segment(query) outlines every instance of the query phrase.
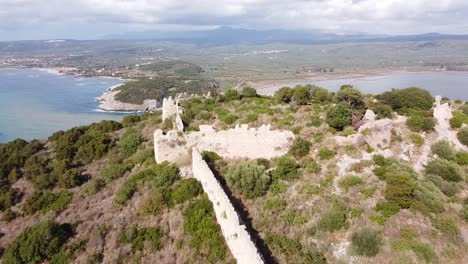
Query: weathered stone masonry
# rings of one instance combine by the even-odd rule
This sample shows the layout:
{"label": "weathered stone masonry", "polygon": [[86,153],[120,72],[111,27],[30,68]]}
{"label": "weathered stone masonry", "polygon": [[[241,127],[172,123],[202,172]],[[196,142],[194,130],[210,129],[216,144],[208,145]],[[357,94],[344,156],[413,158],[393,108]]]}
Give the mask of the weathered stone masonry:
{"label": "weathered stone masonry", "polygon": [[239,217],[229,199],[207,164],[203,159],[197,148],[193,148],[192,155],[192,168],[194,177],[201,182],[203,188],[213,205],[217,221],[220,224],[223,235],[232,254],[239,264],[249,264],[264,263],[263,259],[255,245],[252,241],[250,235],[246,230],[246,226],[239,221]]}

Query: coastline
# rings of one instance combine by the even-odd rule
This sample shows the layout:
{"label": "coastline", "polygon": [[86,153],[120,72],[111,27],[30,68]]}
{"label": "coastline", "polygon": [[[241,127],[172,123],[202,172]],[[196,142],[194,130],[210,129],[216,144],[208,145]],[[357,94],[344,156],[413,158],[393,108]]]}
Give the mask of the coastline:
{"label": "coastline", "polygon": [[97,111],[102,112],[127,113],[139,113],[149,111],[154,111],[159,110],[157,100],[145,100],[143,104],[140,105],[122,102],[115,99],[115,96],[121,91],[115,91],[115,89],[123,85],[125,83],[114,85],[108,88],[104,93],[94,99],[100,102],[100,104],[97,109]]}

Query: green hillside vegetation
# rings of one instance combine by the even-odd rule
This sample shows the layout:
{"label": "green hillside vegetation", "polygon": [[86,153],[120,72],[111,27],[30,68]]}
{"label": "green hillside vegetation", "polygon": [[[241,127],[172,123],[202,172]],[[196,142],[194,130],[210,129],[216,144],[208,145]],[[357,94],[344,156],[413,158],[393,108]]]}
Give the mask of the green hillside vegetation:
{"label": "green hillside vegetation", "polygon": [[160,75],[175,76],[198,76],[204,71],[203,68],[195,64],[189,62],[177,60],[171,60],[169,61],[162,61],[154,63],[146,64],[139,66],[139,69],[143,71],[152,71],[156,72]]}
{"label": "green hillside vegetation", "polygon": [[165,97],[173,96],[179,93],[196,94],[201,94],[206,93],[213,88],[214,81],[191,79],[185,79],[178,77],[156,77],[152,79],[142,79],[128,82],[123,85],[116,88],[119,92],[115,97],[116,100],[127,103],[137,104],[141,104],[145,101],[143,100],[152,99],[161,101]]}
{"label": "green hillside vegetation", "polygon": [[[268,263],[384,263],[390,259],[396,263],[461,263],[468,256],[463,234],[468,218],[467,178],[468,155],[446,141],[432,141],[437,137],[431,126],[433,100],[423,89],[415,88],[393,91],[375,96],[362,94],[357,87],[344,86],[335,94],[320,88],[308,85],[281,89],[272,97],[260,96],[250,88],[211,94],[211,98],[192,98],[181,102],[186,133],[196,131],[199,125],[210,124],[221,130],[231,128],[240,123],[255,127],[270,123],[272,128],[291,131],[296,135],[288,154],[269,160],[228,159],[208,150],[202,153],[231,200],[240,211],[241,219],[253,233],[257,244]],[[125,117],[122,122],[107,121],[57,132],[46,140],[30,142],[19,140],[0,145],[0,232],[0,247],[3,263],[72,263],[84,260],[88,263],[117,262],[141,263],[152,262],[173,263],[179,261],[190,263],[235,263],[217,223],[212,204],[196,179],[179,175],[190,162],[186,160],[156,164],[153,151],[153,133],[155,129],[171,129],[170,123],[162,122],[160,112]],[[377,109],[378,118],[393,118],[397,113],[405,115],[412,121],[398,123],[387,146],[371,146],[365,142],[338,144],[335,137],[349,139],[355,136],[370,136],[374,131],[355,132],[366,109]],[[414,144],[415,155],[419,154],[425,143],[431,145],[429,155],[434,154],[423,168],[417,169],[410,159],[404,159],[402,144]],[[468,132],[463,128],[456,128],[460,142],[468,143]],[[391,157],[379,155],[389,151],[395,154]],[[342,170],[343,161],[350,161],[350,165]],[[407,99],[418,95],[416,102]]]}

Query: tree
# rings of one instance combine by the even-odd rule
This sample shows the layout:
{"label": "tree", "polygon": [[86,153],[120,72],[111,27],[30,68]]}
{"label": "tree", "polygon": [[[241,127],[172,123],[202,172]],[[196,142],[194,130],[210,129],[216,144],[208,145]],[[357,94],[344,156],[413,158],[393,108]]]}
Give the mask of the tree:
{"label": "tree", "polygon": [[310,100],[310,88],[306,86],[297,86],[294,88],[294,92],[292,96],[292,100],[295,104],[300,105],[306,105]]}
{"label": "tree", "polygon": [[348,104],[342,102],[330,108],[327,113],[327,118],[326,122],[332,127],[338,130],[343,130],[343,128],[351,124],[352,111],[351,110]]}
{"label": "tree", "polygon": [[377,255],[382,244],[382,240],[381,236],[379,232],[369,227],[365,227],[361,229],[354,232],[351,237],[352,247],[356,254],[371,257]]}
{"label": "tree", "polygon": [[466,128],[462,128],[457,134],[457,137],[461,143],[465,145],[466,146],[468,146],[468,128],[464,127]]}
{"label": "tree", "polygon": [[246,161],[228,167],[227,172],[225,177],[227,184],[237,192],[241,194],[247,198],[255,198],[264,195],[267,191],[271,181],[269,174],[266,171],[265,167],[257,164],[256,162]]}
{"label": "tree", "polygon": [[317,86],[313,88],[311,92],[311,98],[314,103],[323,103],[330,102],[332,99],[333,98],[331,94],[325,88],[317,87]]}
{"label": "tree", "polygon": [[294,93],[294,89],[293,89],[289,87],[284,87],[275,92],[274,97],[278,102],[281,102],[290,103],[292,99],[292,97]]}
{"label": "tree", "polygon": [[255,89],[251,87],[244,87],[242,91],[242,96],[246,98],[257,97],[258,97],[258,95],[256,89]]}
{"label": "tree", "polygon": [[339,102],[343,102],[347,103],[350,108],[353,109],[362,109],[366,106],[365,105],[363,101],[363,96],[361,92],[353,87],[352,85],[342,85],[340,89],[336,94],[336,97]]}
{"label": "tree", "polygon": [[385,104],[389,105],[395,110],[399,110],[405,108],[409,108],[425,110],[429,110],[432,108],[434,100],[431,94],[426,90],[421,89],[416,87],[411,87],[404,89],[398,90],[394,90],[377,95],[376,98]]}

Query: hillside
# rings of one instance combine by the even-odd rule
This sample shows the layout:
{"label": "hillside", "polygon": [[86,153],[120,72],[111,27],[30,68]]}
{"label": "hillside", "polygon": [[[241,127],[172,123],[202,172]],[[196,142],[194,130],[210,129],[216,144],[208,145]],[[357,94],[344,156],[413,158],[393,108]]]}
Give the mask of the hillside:
{"label": "hillside", "polygon": [[[240,123],[256,128],[269,123],[273,131],[291,131],[295,137],[287,145],[287,154],[269,159],[250,159],[206,151],[201,154],[235,206],[265,261],[271,263],[461,263],[467,262],[468,221],[467,172],[468,158],[468,108],[462,101],[435,100],[425,89],[413,88],[393,91],[374,96],[361,94],[356,88],[345,86],[335,94],[319,87],[300,86],[278,90],[273,97],[259,97],[251,87],[239,91],[230,89],[221,94],[213,92],[208,98],[199,97],[180,101],[183,113],[180,117],[186,130],[174,133],[177,138],[199,138],[200,125],[211,125],[218,131],[227,131]],[[15,141],[0,145],[1,218],[0,245],[3,263],[235,263],[215,216],[213,207],[199,182],[193,177],[189,159],[179,158],[172,162],[155,163],[153,132],[159,128],[166,134],[173,129],[173,118],[163,120],[160,112],[125,117],[122,122],[107,121],[56,133],[44,141]],[[172,149],[185,146],[188,142],[175,140]]]}

